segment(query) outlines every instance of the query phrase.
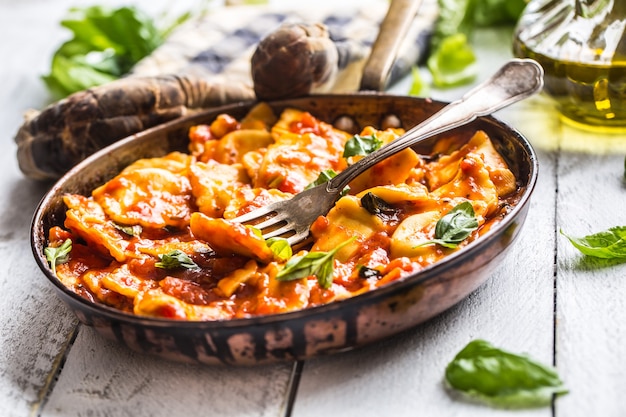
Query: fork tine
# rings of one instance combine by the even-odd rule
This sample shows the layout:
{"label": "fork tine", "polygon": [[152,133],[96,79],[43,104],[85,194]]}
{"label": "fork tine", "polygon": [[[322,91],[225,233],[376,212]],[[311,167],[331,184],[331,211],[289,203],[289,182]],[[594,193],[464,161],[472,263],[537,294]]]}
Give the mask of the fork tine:
{"label": "fork tine", "polygon": [[279,236],[286,233],[291,232],[295,232],[293,226],[289,224],[285,224],[285,225],[276,229],[272,230],[266,233],[263,233],[263,238],[266,239]]}
{"label": "fork tine", "polygon": [[249,212],[231,219],[231,221],[241,223],[249,222],[255,220],[259,219],[272,213],[277,211],[273,208],[274,204],[270,204],[270,205],[258,208],[253,210]]}
{"label": "fork tine", "polygon": [[287,223],[286,218],[286,214],[282,213],[279,215],[277,215],[269,218],[259,223],[253,225],[253,228],[254,227],[260,230],[266,229],[275,226],[279,226],[283,227],[286,225],[281,225],[281,223]]}
{"label": "fork tine", "polygon": [[307,229],[308,230],[298,232],[295,234],[287,238],[287,241],[290,246],[295,247],[295,245],[305,242],[309,237],[309,230]]}

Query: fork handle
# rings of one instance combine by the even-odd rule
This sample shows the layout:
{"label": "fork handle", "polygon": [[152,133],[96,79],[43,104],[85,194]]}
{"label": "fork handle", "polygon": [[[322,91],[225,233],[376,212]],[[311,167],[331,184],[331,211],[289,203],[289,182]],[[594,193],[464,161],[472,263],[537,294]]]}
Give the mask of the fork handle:
{"label": "fork handle", "polygon": [[460,99],[452,102],[424,121],[406,132],[405,134],[361,159],[327,182],[327,192],[337,192],[344,189],[352,180],[369,168],[387,158],[419,142],[435,135],[469,123],[478,117],[487,115],[527,97],[540,90],[543,85],[543,69],[536,61],[529,59],[512,59],[502,67],[490,78],[467,93]]}

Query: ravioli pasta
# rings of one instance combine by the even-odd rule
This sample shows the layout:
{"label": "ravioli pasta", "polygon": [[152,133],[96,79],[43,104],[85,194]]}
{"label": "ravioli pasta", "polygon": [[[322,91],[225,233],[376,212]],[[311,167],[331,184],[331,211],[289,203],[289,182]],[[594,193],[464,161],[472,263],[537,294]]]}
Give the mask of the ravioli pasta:
{"label": "ravioli pasta", "polygon": [[[371,168],[351,183],[348,191],[325,216],[319,217],[312,225],[310,243],[293,249],[293,256],[302,257],[312,252],[332,253],[329,285],[322,285],[315,274],[287,281],[276,279],[289,260],[280,255],[252,228],[228,220],[275,201],[286,200],[317,180],[322,172],[339,172],[363,156],[344,156],[344,148],[353,135],[315,118],[312,114],[289,107],[276,116],[266,104],[259,104],[241,121],[223,113],[210,124],[193,126],[189,133],[189,153],[173,152],[163,157],[139,160],[93,191],[91,196],[64,195],[67,210],[64,224],[49,230],[49,248],[59,247],[70,238],[73,247],[66,261],[56,265],[57,276],[69,289],[94,302],[138,315],[181,320],[222,320],[294,311],[353,297],[415,273],[471,243],[507,213],[517,190],[517,180],[484,131],[477,131],[471,136],[452,136],[439,140],[427,156],[408,148]],[[436,225],[445,214],[462,202],[471,203],[478,226],[457,248],[426,243],[434,238]],[[379,130],[369,125],[358,136],[375,138],[385,145],[403,133],[401,129]],[[384,202],[386,211],[377,212],[364,203],[366,196]],[[183,259],[183,263],[166,264],[167,256]]]}

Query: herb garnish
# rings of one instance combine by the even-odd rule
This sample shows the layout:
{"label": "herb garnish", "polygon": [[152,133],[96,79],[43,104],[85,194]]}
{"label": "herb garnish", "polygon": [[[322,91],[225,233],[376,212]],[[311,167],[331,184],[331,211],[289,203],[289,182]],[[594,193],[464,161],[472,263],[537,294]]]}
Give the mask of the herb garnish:
{"label": "herb garnish", "polygon": [[466,201],[457,205],[438,221],[436,225],[434,239],[417,245],[417,247],[432,244],[438,244],[447,248],[455,248],[463,241],[470,236],[472,232],[478,228],[478,222],[473,207],[470,202]]}
{"label": "herb garnish", "polygon": [[560,233],[567,237],[570,242],[582,253],[589,256],[608,259],[622,258],[626,258],[626,226],[611,227],[608,230],[589,235],[581,238],[572,237],[566,234],[560,229]]}
{"label": "herb garnish", "polygon": [[327,182],[331,179],[335,177],[336,177],[337,173],[332,169],[327,169],[321,172],[320,172],[316,180],[312,182],[305,187],[305,190],[308,189],[315,187],[315,186],[323,184]]}
{"label": "herb garnish", "polygon": [[285,261],[291,258],[293,254],[292,249],[286,238],[274,237],[266,240],[267,245],[273,253],[278,260]]}
{"label": "herb garnish", "polygon": [[359,265],[358,268],[358,277],[362,279],[364,279],[375,278],[380,279],[382,275],[381,272],[375,269],[367,267],[363,265]]}
{"label": "herb garnish", "polygon": [[554,395],[560,395],[568,392],[554,368],[539,363],[526,356],[519,355],[496,348],[484,340],[474,340],[458,353],[445,369],[445,380],[450,387],[461,392],[470,398],[479,400],[493,406],[515,408],[525,408],[550,405]]}
{"label": "herb garnish", "polygon": [[396,219],[398,215],[398,210],[394,208],[387,202],[383,199],[371,192],[367,192],[361,199],[361,206],[365,209],[371,214],[381,217],[385,219]]}
{"label": "herb garnish", "polygon": [[129,236],[138,237],[141,235],[142,230],[143,230],[141,225],[126,226],[120,225],[116,223],[112,223],[114,227]]}
{"label": "herb garnish", "polygon": [[381,147],[383,143],[380,139],[377,138],[375,134],[367,136],[361,136],[357,134],[347,141],[345,145],[344,150],[343,157],[347,158],[352,156],[367,155],[373,152]]}
{"label": "herb garnish", "polygon": [[[332,169],[327,169],[322,171],[321,171],[316,180],[306,186],[304,190],[309,189],[319,185],[327,183],[329,181],[333,178],[337,176],[337,172]],[[346,195],[349,191],[351,187],[347,186],[342,190],[341,196]]]}
{"label": "herb garnish", "polygon": [[195,264],[191,258],[181,250],[176,249],[166,254],[160,254],[158,255],[160,262],[155,262],[155,267],[166,269],[174,269],[180,267],[188,269],[197,269],[199,268],[197,264]]}
{"label": "herb garnish", "polygon": [[56,275],[56,265],[62,264],[68,262],[70,253],[72,249],[72,239],[66,239],[60,246],[56,247],[51,247],[49,246],[44,249],[44,253],[48,262],[49,262],[53,273]]}
{"label": "herb garnish", "polygon": [[317,277],[318,284],[325,289],[330,288],[332,281],[334,257],[339,250],[356,239],[356,237],[352,237],[339,245],[330,251],[326,252],[310,252],[305,255],[292,257],[285,265],[284,269],[277,274],[276,279],[280,281],[290,281],[308,277],[313,275]]}

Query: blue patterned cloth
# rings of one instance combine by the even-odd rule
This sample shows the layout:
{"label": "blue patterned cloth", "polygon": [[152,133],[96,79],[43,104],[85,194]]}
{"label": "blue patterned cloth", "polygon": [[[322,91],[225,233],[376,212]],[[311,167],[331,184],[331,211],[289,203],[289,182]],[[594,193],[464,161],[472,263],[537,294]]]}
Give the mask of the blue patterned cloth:
{"label": "blue patterned cloth", "polygon": [[[331,10],[324,10],[314,6],[313,2],[299,2],[292,10],[278,9],[274,6],[233,6],[219,8],[187,22],[169,37],[168,41],[133,69],[133,75],[159,75],[171,73],[196,73],[225,82],[251,84],[250,59],[260,40],[284,23],[323,23],[327,27],[339,53],[339,71],[350,72],[339,79],[330,91],[337,92],[349,92],[358,89],[360,79],[359,74],[378,33],[378,27],[385,15],[388,5],[388,0],[364,0],[360,8],[338,5]],[[405,40],[390,76],[391,83],[406,75],[414,65],[424,59],[437,12],[436,0],[424,0],[419,13]]]}

